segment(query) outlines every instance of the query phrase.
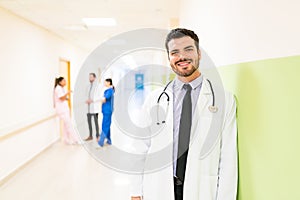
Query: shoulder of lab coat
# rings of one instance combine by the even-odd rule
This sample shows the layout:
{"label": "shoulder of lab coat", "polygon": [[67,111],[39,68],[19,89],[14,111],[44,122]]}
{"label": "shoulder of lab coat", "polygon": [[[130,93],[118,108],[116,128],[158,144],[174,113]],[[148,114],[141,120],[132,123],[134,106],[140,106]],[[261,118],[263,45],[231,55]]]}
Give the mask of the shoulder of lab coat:
{"label": "shoulder of lab coat", "polygon": [[237,191],[238,170],[237,153],[237,136],[236,113],[236,104],[234,96],[230,92],[225,92],[225,100],[226,104],[225,108],[225,112],[221,141],[220,169],[219,174],[219,185],[218,189],[217,200],[232,200],[236,199]]}
{"label": "shoulder of lab coat", "polygon": [[[136,115],[139,120],[139,121],[134,122],[137,124],[141,127],[148,127],[152,124],[152,120],[156,119],[152,119],[150,113],[150,109],[157,104],[157,100],[159,96],[163,89],[157,89],[150,93],[145,100],[141,110],[137,111]],[[142,169],[145,166],[146,158],[151,145],[151,138],[147,138],[149,139],[134,139],[131,145],[131,150],[135,153],[145,155],[139,158],[141,159],[136,161],[135,165],[140,165]],[[142,170],[135,175],[131,175],[130,180],[130,192],[131,196],[143,196],[143,186],[144,174]]]}

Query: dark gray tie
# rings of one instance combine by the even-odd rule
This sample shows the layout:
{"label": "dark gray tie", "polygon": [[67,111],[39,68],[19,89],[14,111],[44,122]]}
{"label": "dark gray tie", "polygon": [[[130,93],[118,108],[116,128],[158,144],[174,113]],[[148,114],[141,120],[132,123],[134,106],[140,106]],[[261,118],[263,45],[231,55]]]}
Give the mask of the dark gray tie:
{"label": "dark gray tie", "polygon": [[186,91],[186,93],[183,100],[182,107],[180,122],[179,129],[178,151],[177,158],[176,172],[176,176],[181,180],[184,181],[186,165],[187,158],[189,145],[191,128],[192,120],[192,111],[191,92],[192,88],[189,84],[185,84],[183,87]]}

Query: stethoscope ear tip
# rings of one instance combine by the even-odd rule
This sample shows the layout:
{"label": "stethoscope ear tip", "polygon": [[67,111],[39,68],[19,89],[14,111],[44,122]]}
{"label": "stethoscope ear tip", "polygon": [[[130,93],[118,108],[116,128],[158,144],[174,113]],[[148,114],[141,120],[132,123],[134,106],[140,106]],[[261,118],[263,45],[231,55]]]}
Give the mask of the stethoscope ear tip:
{"label": "stethoscope ear tip", "polygon": [[208,108],[210,112],[215,113],[218,111],[218,107],[216,106],[210,105]]}
{"label": "stethoscope ear tip", "polygon": [[[160,125],[160,123],[158,122],[155,124]],[[164,121],[161,122],[162,124],[166,122]]]}

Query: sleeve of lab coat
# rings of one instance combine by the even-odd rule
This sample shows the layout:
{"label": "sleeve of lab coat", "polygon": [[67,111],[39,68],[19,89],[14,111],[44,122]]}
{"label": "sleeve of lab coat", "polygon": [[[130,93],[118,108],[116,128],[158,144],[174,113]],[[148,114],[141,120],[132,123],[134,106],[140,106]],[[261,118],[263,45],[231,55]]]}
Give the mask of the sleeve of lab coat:
{"label": "sleeve of lab coat", "polygon": [[[137,139],[133,139],[131,146],[130,144],[133,154],[135,154],[134,159],[130,161],[133,166],[134,170],[136,170],[136,174],[135,175],[131,175],[130,180],[130,195],[135,197],[139,196],[143,196],[143,188],[144,182],[143,184],[144,178],[144,170],[147,156],[151,143],[151,139],[141,139],[135,138]],[[138,114],[138,118],[142,121],[143,120],[147,120],[143,122],[149,121],[148,120],[146,115],[142,112]]]}
{"label": "sleeve of lab coat", "polygon": [[[131,196],[137,197],[138,196],[143,196],[144,192],[143,193],[144,177],[144,170],[147,157],[149,150],[151,146],[151,138],[147,138],[149,139],[135,139],[132,143],[131,147],[136,154],[141,155],[139,156],[135,156],[134,163],[136,169],[139,169],[136,175],[131,175],[130,192]],[[135,113],[135,114],[139,120],[138,124],[142,127],[148,127],[152,124],[152,120],[150,114],[150,109],[156,101],[157,94],[154,92],[146,98],[144,105],[140,112]],[[151,130],[149,128],[149,134]]]}
{"label": "sleeve of lab coat", "polygon": [[238,173],[237,152],[237,136],[236,113],[236,104],[233,95],[227,93],[227,107],[226,105],[227,110],[225,114],[225,122],[223,127],[221,143],[220,167],[219,172],[219,185],[218,189],[217,200],[236,200],[237,188]]}
{"label": "sleeve of lab coat", "polygon": [[134,197],[143,196],[143,188],[144,182],[143,184],[144,178],[144,170],[146,159],[150,144],[150,141],[148,140],[144,140],[146,141],[135,141],[134,144],[135,151],[139,153],[140,157],[139,155],[134,161],[135,169],[139,169],[138,170],[136,175],[131,175],[130,180],[130,195]]}

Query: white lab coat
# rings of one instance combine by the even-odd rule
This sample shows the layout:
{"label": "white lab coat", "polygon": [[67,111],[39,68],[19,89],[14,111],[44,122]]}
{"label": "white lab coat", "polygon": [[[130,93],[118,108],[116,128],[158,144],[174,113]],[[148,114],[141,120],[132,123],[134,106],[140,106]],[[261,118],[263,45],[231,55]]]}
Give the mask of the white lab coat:
{"label": "white lab coat", "polygon": [[[218,114],[212,113],[208,110],[208,106],[212,104],[212,93],[208,81],[204,78],[192,123],[190,144],[186,168],[184,192],[184,200],[235,200],[237,189],[237,138],[236,115],[236,106],[234,96],[217,87],[213,86],[216,98],[216,103],[219,109]],[[145,200],[174,200],[172,155],[173,131],[173,105],[172,82],[166,91],[170,97],[170,103],[165,125],[160,133],[147,140],[137,140],[132,144],[135,151],[146,155],[150,155],[154,152],[159,152],[166,149],[160,159],[158,158],[159,162],[169,164],[162,164],[161,169],[155,172],[136,175],[131,177],[131,196],[138,196],[143,195]],[[148,120],[153,121],[157,120],[151,116],[149,109],[155,105],[158,97],[162,90],[153,93],[146,103],[145,107],[148,114]],[[145,172],[152,170],[155,162],[146,156],[144,160],[139,161],[135,164],[140,165],[144,162],[145,166]],[[166,96],[162,99],[160,104],[166,104]],[[209,132],[211,124],[213,130]]]}
{"label": "white lab coat", "polygon": [[87,113],[95,114],[96,113],[100,113],[101,111],[100,105],[101,106],[100,102],[103,97],[103,93],[101,87],[97,82],[96,80],[95,80],[91,89],[91,92],[90,89],[91,85],[89,84],[86,89],[86,96],[88,100],[90,96],[91,101],[92,99],[93,101],[94,102],[89,105],[87,105]]}

